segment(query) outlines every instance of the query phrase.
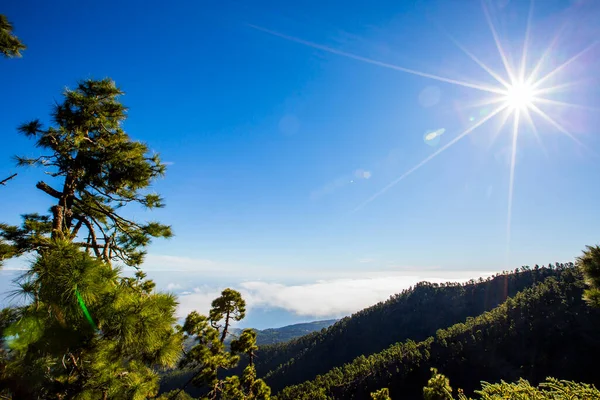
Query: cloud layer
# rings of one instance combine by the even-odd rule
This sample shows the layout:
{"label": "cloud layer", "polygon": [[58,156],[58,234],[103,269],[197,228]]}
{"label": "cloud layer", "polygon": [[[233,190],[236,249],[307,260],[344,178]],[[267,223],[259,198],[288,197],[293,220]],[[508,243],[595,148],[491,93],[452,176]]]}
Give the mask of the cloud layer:
{"label": "cloud layer", "polygon": [[[455,278],[397,274],[387,275],[379,274],[369,277],[323,280],[312,283],[292,285],[259,281],[248,281],[240,283],[235,289],[239,290],[246,300],[249,310],[255,307],[274,308],[280,308],[301,316],[308,316],[322,318],[348,315],[387,299],[391,296],[423,280],[440,283],[449,281],[462,282],[474,278],[490,274],[470,271],[467,273],[461,272],[455,273]],[[179,315],[183,317],[193,310],[197,310],[202,313],[207,313],[210,307],[210,302],[220,294],[220,288],[195,288],[194,293],[180,294],[179,298],[180,304]]]}

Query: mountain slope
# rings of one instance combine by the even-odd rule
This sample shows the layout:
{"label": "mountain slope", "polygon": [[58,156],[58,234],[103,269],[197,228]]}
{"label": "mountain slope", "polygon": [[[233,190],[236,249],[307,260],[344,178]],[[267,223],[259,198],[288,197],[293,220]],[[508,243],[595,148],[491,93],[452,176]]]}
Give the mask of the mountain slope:
{"label": "mountain slope", "polygon": [[329,320],[314,321],[306,323],[300,323],[286,326],[279,328],[272,328],[261,330],[256,330],[257,334],[257,343],[258,347],[272,344],[286,342],[291,340],[311,333],[320,331],[325,328],[327,328],[337,322],[336,318]]}
{"label": "mountain slope", "polygon": [[380,351],[395,343],[409,339],[420,341],[434,334],[438,329],[447,327],[492,309],[520,291],[558,273],[556,268],[538,268],[530,269],[525,267],[512,273],[504,273],[478,282],[472,281],[465,284],[449,283],[440,285],[423,282],[410,289],[393,296],[388,300],[370,307],[341,320],[323,332],[317,332],[286,343],[259,348],[256,366],[258,376],[264,376],[268,384],[276,391],[286,386],[302,382],[352,360],[361,355],[369,355]]}
{"label": "mountain slope", "polygon": [[[334,324],[337,320],[331,319],[290,325],[277,328],[272,328],[261,330],[255,330],[257,333],[257,344],[259,348],[262,346],[286,341],[324,329]],[[161,381],[161,393],[176,389],[182,386],[188,381],[192,374],[191,372],[183,370],[169,370],[162,374]],[[236,328],[230,328],[231,335],[224,341],[228,343],[234,338],[238,336],[242,329]],[[194,338],[189,338],[183,343],[184,349],[188,350],[196,344]],[[200,395],[203,391],[189,386],[186,390],[196,396]],[[235,373],[241,373],[241,370],[236,369]]]}
{"label": "mountain slope", "polygon": [[582,300],[584,283],[579,271],[574,268],[559,269],[557,278],[551,278],[518,294],[493,310],[437,332],[435,336],[420,342],[408,341],[396,344],[381,352],[368,357],[360,356],[352,362],[302,384],[288,387],[277,395],[277,400],[370,399],[370,393],[382,387],[389,387],[392,399],[422,399],[422,389],[430,376],[429,367],[436,367],[450,379],[453,387],[460,387],[470,392],[479,386],[479,381],[517,380],[522,377],[533,383],[539,382],[548,376],[597,384],[600,378],[592,366],[600,354],[600,310],[588,307]]}

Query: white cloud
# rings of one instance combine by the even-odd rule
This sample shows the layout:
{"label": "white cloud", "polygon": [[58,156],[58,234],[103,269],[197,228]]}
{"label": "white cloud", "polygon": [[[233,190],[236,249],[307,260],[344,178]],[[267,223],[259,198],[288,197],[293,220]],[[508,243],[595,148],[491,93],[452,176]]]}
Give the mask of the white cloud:
{"label": "white cloud", "polygon": [[177,315],[179,318],[183,318],[188,315],[191,311],[197,311],[204,315],[208,315],[212,301],[219,296],[223,288],[205,287],[197,287],[191,292],[183,292],[178,297],[179,305],[177,311]]}
{"label": "white cloud", "polygon": [[[387,271],[373,273],[368,277],[321,280],[309,284],[288,285],[280,283],[257,281],[248,281],[240,283],[235,289],[239,290],[246,301],[248,310],[255,307],[276,308],[282,308],[297,315],[319,317],[336,317],[348,315],[387,299],[391,296],[423,280],[440,283],[449,281],[462,282],[472,278],[491,274],[471,271],[456,271],[435,276],[430,274],[408,275],[399,272],[395,273]],[[197,310],[202,313],[208,313],[211,301],[219,295],[222,288],[195,288],[194,293],[180,296],[179,316],[184,316],[192,310]]]}
{"label": "white cloud", "polygon": [[180,284],[176,283],[169,283],[166,287],[167,290],[171,291],[176,289],[180,289],[183,287]]}

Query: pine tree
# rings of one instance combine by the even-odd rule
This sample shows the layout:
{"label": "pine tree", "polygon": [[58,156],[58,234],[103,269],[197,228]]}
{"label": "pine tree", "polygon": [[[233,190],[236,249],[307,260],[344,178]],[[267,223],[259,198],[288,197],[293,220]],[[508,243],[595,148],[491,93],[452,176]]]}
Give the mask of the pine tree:
{"label": "pine tree", "polygon": [[[223,328],[221,335],[221,342],[224,342],[227,335],[229,327],[232,321],[241,321],[245,316],[245,302],[239,292],[231,289],[226,289],[222,291],[221,296],[214,300],[211,305],[210,316],[211,325],[217,329]],[[220,320],[224,320],[224,326],[219,325]]]}
{"label": "pine tree", "polygon": [[[151,237],[170,236],[170,228],[155,222],[143,224],[126,219],[121,213],[121,207],[135,203],[151,208],[163,205],[158,195],[142,193],[154,179],[165,171],[157,155],[147,156],[147,146],[130,139],[120,127],[125,117],[125,109],[116,99],[121,93],[111,80],[81,82],[76,90],[65,92],[65,102],[55,107],[54,118],[56,126],[43,130],[37,121],[24,125],[20,131],[37,139],[37,146],[50,152],[35,159],[18,158],[20,164],[44,166],[52,177],[60,179],[61,190],[54,189],[43,181],[36,186],[56,200],[51,215],[26,214],[20,227],[0,225],[0,235],[5,245],[0,247],[1,258],[33,253],[38,255],[31,267],[18,281],[19,287],[15,294],[23,296],[25,305],[4,310],[2,316],[3,335],[7,338],[0,362],[0,388],[6,388],[3,396],[18,399],[48,398],[115,399],[144,399],[154,397],[159,390],[156,368],[173,367],[181,355],[182,334],[174,330],[176,301],[172,295],[154,292],[154,285],[139,268],[133,277],[123,276],[121,268],[110,262],[119,261],[138,267]],[[87,240],[81,240],[81,228],[86,231]]]}
{"label": "pine tree", "polygon": [[40,121],[36,120],[19,126],[19,132],[28,137],[36,139],[36,146],[47,152],[35,158],[17,157],[18,165],[42,166],[51,177],[59,180],[59,188],[53,187],[43,181],[38,182],[36,187],[54,199],[50,217],[33,214],[25,215],[22,227],[0,226],[0,237],[14,245],[14,254],[18,255],[33,251],[39,251],[48,246],[53,238],[68,240],[89,251],[109,264],[116,260],[137,267],[143,262],[144,248],[153,237],[168,237],[172,235],[170,227],[156,222],[140,223],[127,218],[120,212],[125,205],[136,204],[149,209],[163,207],[163,202],[159,195],[146,192],[152,181],[164,174],[165,168],[157,154],[150,155],[145,144],[131,140],[121,127],[126,117],[126,109],[117,99],[124,93],[110,79],[81,81],[74,90],[65,90],[63,103],[56,105],[52,114],[54,126],[44,129]]}
{"label": "pine tree", "polygon": [[583,255],[577,259],[577,263],[583,272],[586,279],[586,283],[590,286],[588,288],[584,293],[584,298],[589,304],[595,307],[600,307],[600,246],[587,246],[586,250],[584,250]]}
{"label": "pine tree", "polygon": [[[263,380],[257,378],[253,360],[257,349],[256,340],[256,332],[250,329],[243,330],[239,337],[231,341],[230,346],[231,352],[226,351],[225,342],[232,321],[239,321],[245,317],[245,302],[239,292],[231,289],[225,289],[218,298],[214,300],[208,318],[193,311],[187,317],[181,329],[185,336],[194,338],[196,343],[184,356],[180,363],[180,368],[189,368],[195,372],[179,391],[174,392],[171,398],[175,399],[178,394],[190,384],[200,387],[207,387],[209,391],[208,395],[210,399],[220,398],[224,400],[268,400],[270,396],[270,389]],[[222,381],[219,376],[220,371],[231,369],[238,365],[241,354],[249,358],[249,364],[244,370],[241,377],[231,376]]]}
{"label": "pine tree", "polygon": [[173,329],[176,300],[171,294],[153,293],[154,284],[139,270],[134,278],[120,276],[118,268],[114,268],[65,241],[60,241],[37,258],[32,267],[20,280],[21,292],[27,296],[28,304],[12,310],[17,314],[16,321],[5,330],[8,341],[9,355],[3,383],[10,388],[14,398],[31,398],[35,395],[56,398],[70,397],[119,399],[132,398],[146,399],[158,393],[158,376],[154,370],[155,366],[166,367],[175,365],[180,354],[181,338]]}
{"label": "pine tree", "polygon": [[0,14],[0,52],[5,58],[21,57],[20,51],[26,49],[26,47],[13,33],[13,27],[5,15]]}
{"label": "pine tree", "polygon": [[223,385],[223,400],[269,400],[271,391],[267,384],[261,379],[257,379],[254,364],[255,351],[259,349],[256,343],[256,332],[251,329],[244,329],[238,338],[233,340],[230,346],[232,354],[245,354],[249,361],[248,365],[244,370],[241,377],[233,376],[226,379]]}

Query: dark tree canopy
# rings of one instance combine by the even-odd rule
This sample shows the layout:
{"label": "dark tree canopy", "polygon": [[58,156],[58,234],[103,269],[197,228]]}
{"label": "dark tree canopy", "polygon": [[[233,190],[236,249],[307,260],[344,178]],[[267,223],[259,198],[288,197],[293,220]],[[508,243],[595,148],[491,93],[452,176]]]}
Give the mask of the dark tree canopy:
{"label": "dark tree canopy", "polygon": [[128,265],[137,266],[143,261],[144,248],[153,237],[168,237],[172,235],[170,227],[156,222],[141,223],[124,217],[120,210],[127,204],[137,204],[150,209],[164,206],[159,194],[146,192],[153,180],[163,175],[165,168],[157,154],[150,154],[147,146],[143,143],[132,140],[121,127],[126,118],[126,109],[120,102],[118,97],[124,93],[110,79],[81,81],[74,90],[65,90],[63,103],[55,105],[52,115],[53,125],[45,129],[38,119],[22,125],[18,130],[23,134],[36,140],[36,146],[46,152],[36,158],[16,157],[20,166],[30,165],[43,167],[57,183],[53,186],[41,180],[36,187],[54,199],[55,205],[51,207],[51,216],[25,215],[22,227],[1,226],[3,238],[15,245],[14,256],[30,251],[39,251],[49,244],[49,239],[67,239],[88,250],[109,264],[115,260],[121,260]]}
{"label": "dark tree canopy", "polygon": [[0,14],[0,52],[5,58],[21,57],[20,51],[26,49],[26,47],[13,33],[13,27],[5,15]]}

